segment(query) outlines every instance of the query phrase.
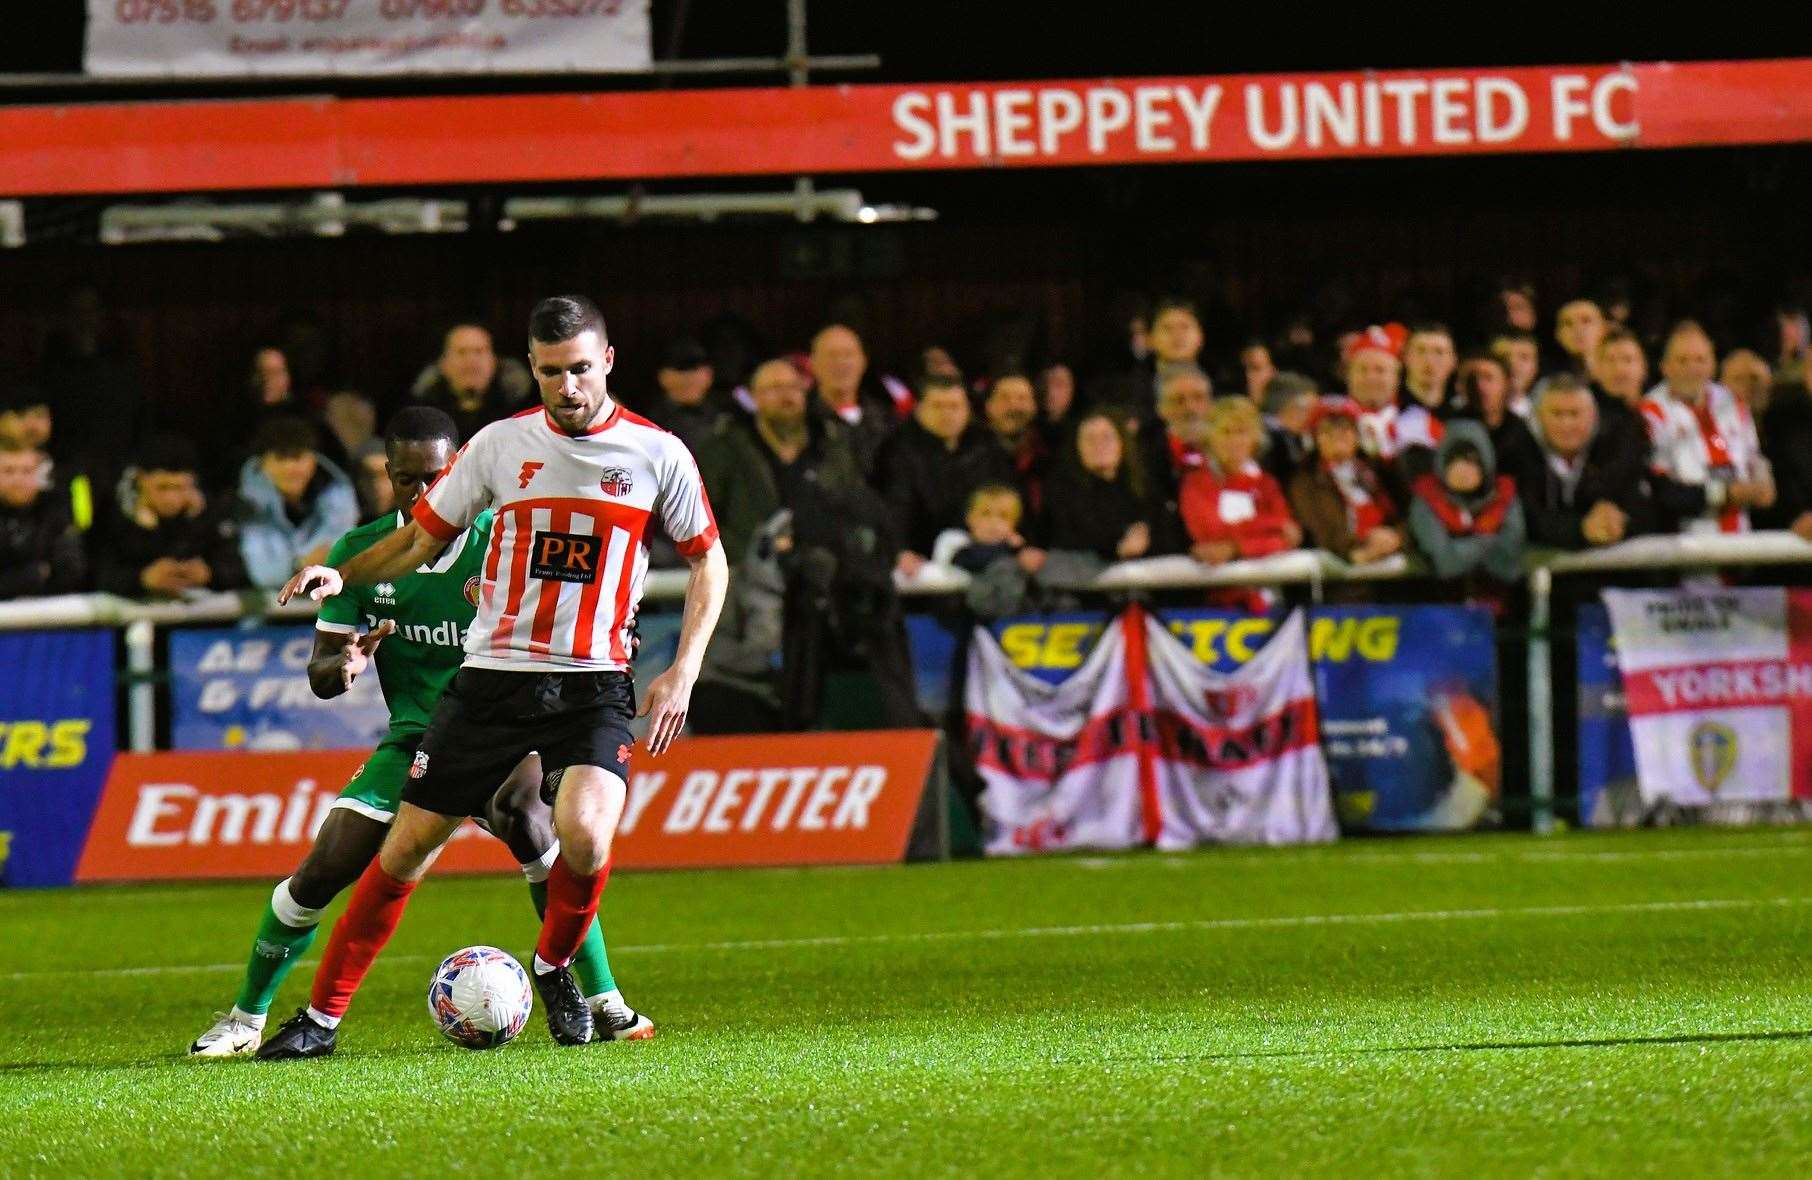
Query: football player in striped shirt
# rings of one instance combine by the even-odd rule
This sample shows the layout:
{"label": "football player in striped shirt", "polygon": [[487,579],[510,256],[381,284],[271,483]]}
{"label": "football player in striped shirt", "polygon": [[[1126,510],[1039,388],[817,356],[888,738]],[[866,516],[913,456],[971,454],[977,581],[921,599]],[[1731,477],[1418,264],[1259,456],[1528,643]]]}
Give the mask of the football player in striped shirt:
{"label": "football player in striped shirt", "polygon": [[[342,790],[296,872],[277,885],[263,913],[233,1007],[190,1046],[190,1054],[201,1057],[233,1057],[258,1051],[269,1007],[285,978],[311,944],[324,909],[371,864],[397,811],[401,791],[435,704],[460,666],[462,638],[474,617],[481,565],[493,522],[483,513],[429,561],[398,578],[329,599],[321,606],[308,676],[316,695],[326,700],[343,694],[374,662],[390,717],[389,733]],[[393,416],[386,433],[387,470],[398,510],[348,532],[334,545],[328,560],[345,561],[401,528],[420,493],[450,462],[458,441],[454,423],[439,409],[412,406]],[[509,846],[528,880],[538,910],[545,908],[546,877],[557,851],[548,806],[539,799],[540,761],[532,755],[506,772],[482,819]],[[589,1002],[611,1040],[651,1037],[654,1024],[627,1007],[614,983],[601,933],[592,926],[575,964]],[[332,1052],[334,1036],[315,1038],[312,1056]]]}
{"label": "football player in striped shirt", "polygon": [[[531,966],[553,1039],[573,1045],[591,1039],[595,1018],[570,970],[608,878],[612,841],[625,801],[634,703],[632,627],[647,567],[646,535],[662,528],[691,566],[676,660],[649,686],[647,749],[659,755],[681,731],[706,646],[727,590],[727,565],[696,463],[681,440],[614,403],[606,388],[614,357],[600,311],[584,296],[559,296],[537,303],[529,319],[529,359],[543,404],[481,429],[415,505],[412,522],[343,564],[303,568],[279,597],[307,592],[317,600],[412,569],[489,509],[496,519],[483,564],[478,614],[466,641],[463,666],[438,705],[412,765],[396,822],[334,929],[316,975],[312,1010],[331,1018],[343,1012],[433,859],[464,818],[483,812],[488,787],[530,751],[539,751],[561,851],[548,876],[548,907]],[[284,1027],[278,1038],[301,1043],[318,1034],[319,1022],[307,1011]]]}

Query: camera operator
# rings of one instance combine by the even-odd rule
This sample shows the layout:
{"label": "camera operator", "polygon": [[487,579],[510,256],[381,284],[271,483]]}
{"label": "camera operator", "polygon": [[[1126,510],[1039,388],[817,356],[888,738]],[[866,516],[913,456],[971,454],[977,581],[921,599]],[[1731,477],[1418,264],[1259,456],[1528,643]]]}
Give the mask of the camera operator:
{"label": "camera operator", "polygon": [[[826,671],[837,666],[861,667],[872,674],[879,689],[883,725],[898,727],[924,724],[917,708],[902,615],[891,577],[900,542],[884,501],[865,481],[842,424],[824,416],[807,414],[807,378],[788,360],[772,360],[756,368],[749,385],[756,412],[747,425],[726,414],[698,447],[699,464],[732,565],[731,617],[758,545],[775,553],[784,581],[780,705],[784,728],[808,729],[817,723]],[[774,528],[776,514],[790,513],[790,524]]]}

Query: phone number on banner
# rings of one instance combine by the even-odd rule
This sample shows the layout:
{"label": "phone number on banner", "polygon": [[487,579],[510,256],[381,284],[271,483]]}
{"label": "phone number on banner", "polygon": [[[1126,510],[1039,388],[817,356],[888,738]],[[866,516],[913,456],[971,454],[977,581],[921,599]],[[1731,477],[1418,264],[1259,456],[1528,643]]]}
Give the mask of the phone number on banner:
{"label": "phone number on banner", "polygon": [[[385,20],[447,19],[454,20],[477,18],[492,7],[492,0],[367,0],[355,9],[354,0],[116,0],[112,6],[115,19],[122,24],[172,24],[182,22],[205,24],[221,19],[241,23],[336,22],[352,16],[366,16],[373,10]],[[619,15],[626,0],[497,0],[493,12],[509,18],[577,18]]]}

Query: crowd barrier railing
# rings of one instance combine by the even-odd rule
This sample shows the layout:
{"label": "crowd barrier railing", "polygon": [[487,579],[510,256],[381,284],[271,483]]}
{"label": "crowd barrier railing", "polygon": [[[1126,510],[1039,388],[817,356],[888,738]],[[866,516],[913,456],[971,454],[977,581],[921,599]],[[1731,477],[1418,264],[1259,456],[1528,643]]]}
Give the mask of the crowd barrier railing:
{"label": "crowd barrier railing", "polygon": [[[1532,826],[1538,834],[1553,831],[1556,775],[1551,621],[1555,580],[1564,577],[1785,565],[1812,565],[1812,543],[1789,531],[1736,534],[1649,536],[1579,553],[1536,552],[1528,560],[1528,645],[1527,668]],[[314,617],[316,605],[304,599],[279,607],[267,591],[203,594],[170,601],[142,602],[106,594],[71,595],[0,603],[0,630],[122,627],[130,682],[127,697],[127,745],[136,752],[153,750],[156,736],[155,649],[157,627],[245,620],[304,620]],[[1111,565],[1091,579],[1064,589],[1115,595],[1198,589],[1301,586],[1319,603],[1328,584],[1410,581],[1429,577],[1426,566],[1402,555],[1359,567],[1322,550],[1300,550],[1272,557],[1207,567],[1186,556],[1152,557]],[[970,576],[953,567],[926,565],[914,576],[895,575],[900,594],[909,597],[947,597],[968,589]],[[648,574],[644,597],[651,603],[683,599],[689,575],[686,570],[655,570]]]}

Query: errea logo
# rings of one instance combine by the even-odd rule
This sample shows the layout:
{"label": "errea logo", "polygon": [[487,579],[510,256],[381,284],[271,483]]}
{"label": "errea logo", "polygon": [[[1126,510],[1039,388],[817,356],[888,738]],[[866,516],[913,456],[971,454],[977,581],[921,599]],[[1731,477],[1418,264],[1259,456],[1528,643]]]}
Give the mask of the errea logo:
{"label": "errea logo", "polygon": [[381,604],[396,605],[395,594],[395,585],[390,582],[380,582],[374,588],[375,597],[374,601]]}

